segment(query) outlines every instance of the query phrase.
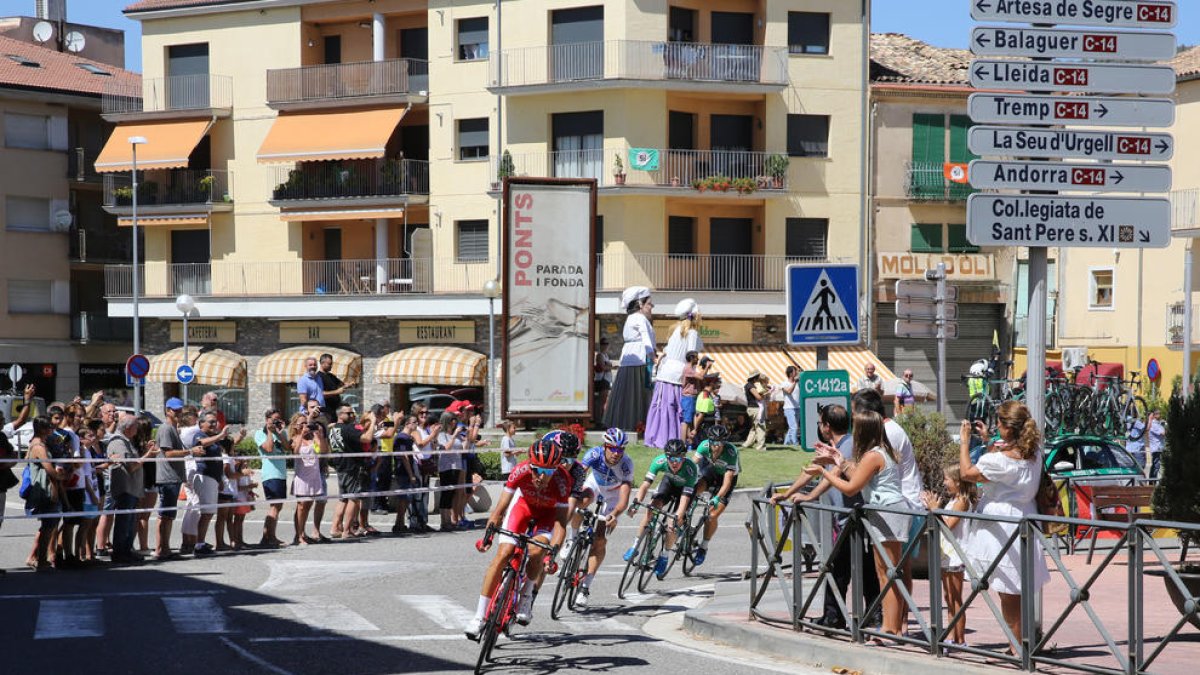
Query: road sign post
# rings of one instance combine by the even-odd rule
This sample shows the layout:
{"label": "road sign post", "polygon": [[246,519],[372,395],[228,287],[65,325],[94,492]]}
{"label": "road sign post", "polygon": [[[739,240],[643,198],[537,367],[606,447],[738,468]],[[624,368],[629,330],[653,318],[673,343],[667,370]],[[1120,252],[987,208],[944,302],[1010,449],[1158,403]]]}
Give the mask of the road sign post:
{"label": "road sign post", "polygon": [[969,77],[970,84],[979,89],[1034,89],[1051,92],[1123,93],[1155,95],[1168,94],[1175,90],[1176,70],[1170,66],[1072,63],[989,59],[977,59],[972,62]]}
{"label": "road sign post", "polygon": [[913,338],[936,339],[938,354],[937,383],[937,408],[939,413],[946,415],[946,340],[958,338],[957,315],[957,289],[946,283],[946,263],[938,263],[935,270],[926,271],[926,281],[908,280],[898,281],[896,285],[896,312],[895,333],[898,338]]}
{"label": "road sign post", "polygon": [[820,408],[835,404],[844,406],[849,413],[851,409],[850,383],[849,374],[844,370],[819,370],[802,371],[797,385],[799,390],[798,402],[800,417],[801,434],[800,439],[802,447],[807,451],[814,451],[818,439],[817,424]]}

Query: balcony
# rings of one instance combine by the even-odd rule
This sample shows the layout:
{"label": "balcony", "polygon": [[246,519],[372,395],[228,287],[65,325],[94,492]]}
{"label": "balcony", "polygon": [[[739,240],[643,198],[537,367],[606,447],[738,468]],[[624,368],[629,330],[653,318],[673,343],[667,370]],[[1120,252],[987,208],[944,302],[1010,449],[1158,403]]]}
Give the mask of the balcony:
{"label": "balcony", "polygon": [[[645,163],[649,170],[639,170],[632,167],[628,149],[597,149],[589,150],[510,154],[513,163],[505,171],[512,176],[524,176],[597,179],[602,195],[643,194],[687,197],[700,196],[710,198],[758,196],[781,196],[787,193],[789,161],[785,154],[749,151],[677,150],[648,150],[649,154],[657,154],[657,162]],[[625,176],[620,182],[613,174],[613,158],[622,157]],[[492,157],[492,176],[500,175],[500,165],[505,159]],[[493,194],[499,190],[499,182],[493,181],[491,188]]]}
{"label": "balcony", "polygon": [[71,262],[88,263],[99,263],[121,261],[129,261],[132,256],[132,238],[129,232],[123,231],[112,233],[90,230],[83,228],[73,228],[69,240],[69,254]]}
{"label": "balcony", "polygon": [[970,184],[948,181],[945,177],[944,163],[908,161],[905,166],[906,174],[906,194],[909,199],[925,201],[965,201],[968,196],[977,192]]}
{"label": "balcony", "polygon": [[407,202],[412,195],[427,198],[429,191],[429,161],[388,159],[379,161],[371,160],[348,162],[303,162],[294,167],[278,166],[274,168],[272,203],[285,206],[293,202],[351,200],[357,204],[365,201],[384,202],[400,198]]}
{"label": "balcony", "polygon": [[126,318],[111,318],[107,315],[84,311],[72,317],[71,324],[71,339],[82,343],[95,342],[132,342],[132,322]]}
{"label": "balcony", "polygon": [[144,78],[139,82],[114,82],[105,87],[101,101],[102,116],[109,121],[164,119],[202,116],[229,117],[232,111],[232,77],[219,75],[203,74],[174,76],[161,78]]}
{"label": "balcony", "polygon": [[83,183],[99,186],[102,182],[102,174],[96,172],[94,165],[96,159],[99,154],[99,149],[78,147],[67,151],[68,161],[68,167],[67,178],[75,184]]}
{"label": "balcony", "polygon": [[[1183,302],[1175,302],[1166,306],[1166,345],[1173,348],[1181,348],[1184,344],[1185,307]],[[1193,345],[1200,343],[1200,305],[1193,305],[1192,312],[1192,339]]]}
{"label": "balcony", "polygon": [[289,110],[371,104],[414,104],[427,102],[428,96],[428,61],[412,59],[394,59],[385,61],[318,65],[267,71],[267,105],[278,110]]}
{"label": "balcony", "polygon": [[788,85],[787,47],[618,40],[519,48],[493,52],[489,57],[489,91],[511,95],[603,87],[643,87],[678,91],[768,93],[780,91]]}
{"label": "balcony", "polygon": [[1195,230],[1200,230],[1200,189],[1192,188],[1193,189],[1176,190],[1169,193],[1172,206],[1172,231]]}
{"label": "balcony", "polygon": [[[230,194],[230,175],[228,171],[176,169],[146,171],[138,186],[138,206],[140,215],[159,215],[197,213],[207,213],[232,210],[232,198]],[[124,217],[132,213],[133,192],[129,176],[122,174],[104,174],[104,207],[107,211]]]}
{"label": "balcony", "polygon": [[632,285],[645,285],[658,291],[707,292],[753,292],[786,290],[786,269],[789,264],[828,262],[824,257],[792,257],[772,255],[690,254],[643,253],[617,252],[598,256],[597,289],[617,291]]}

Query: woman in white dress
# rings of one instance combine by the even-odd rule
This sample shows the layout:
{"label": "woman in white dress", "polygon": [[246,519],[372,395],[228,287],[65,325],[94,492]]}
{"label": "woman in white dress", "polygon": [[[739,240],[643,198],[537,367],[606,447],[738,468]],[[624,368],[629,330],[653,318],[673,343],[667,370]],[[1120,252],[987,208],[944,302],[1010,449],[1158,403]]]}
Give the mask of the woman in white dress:
{"label": "woman in white dress", "polygon": [[[982,484],[982,497],[977,508],[980,514],[1020,518],[1037,513],[1035,498],[1040,485],[1042,466],[1041,433],[1024,404],[1009,400],[1001,405],[997,414],[1000,439],[973,465],[970,458],[972,423],[963,419],[960,430],[961,443],[959,464],[962,479]],[[988,581],[989,587],[999,592],[1002,613],[1014,637],[1019,641],[1021,636],[1021,594],[1035,592],[1050,579],[1042,550],[1037,538],[1033,539],[1034,578],[1022,581],[1019,538],[1001,557],[1001,550],[1019,526],[1015,523],[977,520],[971,524],[965,548],[969,580],[981,574],[999,557],[1000,561]],[[985,437],[987,429],[975,429]]]}
{"label": "woman in white dress", "polygon": [[648,366],[652,367],[657,355],[654,330],[650,320],[654,306],[649,289],[641,286],[635,286],[626,289],[622,294],[622,304],[628,313],[622,332],[624,342],[616,376],[604,414],[603,426],[607,428],[617,427],[629,431],[635,431],[645,423],[650,399],[650,382]]}
{"label": "woman in white dress", "polygon": [[681,407],[683,376],[687,353],[693,351],[699,352],[703,347],[698,330],[700,318],[699,307],[693,299],[687,298],[680,301],[675,308],[675,314],[678,321],[669,338],[658,364],[653,396],[648,412],[645,433],[645,445],[662,449],[668,440],[681,438]]}

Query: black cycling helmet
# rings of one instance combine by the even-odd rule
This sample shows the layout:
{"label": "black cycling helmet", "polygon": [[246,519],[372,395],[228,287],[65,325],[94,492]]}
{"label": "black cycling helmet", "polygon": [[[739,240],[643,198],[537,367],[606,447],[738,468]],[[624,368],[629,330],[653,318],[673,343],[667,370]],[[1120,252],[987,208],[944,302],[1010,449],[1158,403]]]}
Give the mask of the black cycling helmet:
{"label": "black cycling helmet", "polygon": [[687,446],[681,439],[669,439],[664,448],[664,454],[669,458],[680,458],[686,456],[687,452]]}
{"label": "black cycling helmet", "polygon": [[715,424],[707,430],[707,439],[714,442],[723,442],[727,441],[729,437],[729,433],[727,428],[720,424]]}
{"label": "black cycling helmet", "polygon": [[578,437],[572,433],[564,431],[557,436],[556,441],[562,451],[564,458],[576,458],[580,449],[580,443]]}

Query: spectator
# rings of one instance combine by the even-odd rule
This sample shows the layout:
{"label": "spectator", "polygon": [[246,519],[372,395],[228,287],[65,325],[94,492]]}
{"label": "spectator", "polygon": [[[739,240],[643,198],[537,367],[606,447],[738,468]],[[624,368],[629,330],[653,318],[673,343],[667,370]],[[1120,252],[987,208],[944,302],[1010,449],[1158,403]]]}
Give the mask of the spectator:
{"label": "spectator", "polygon": [[593,384],[594,406],[594,421],[598,423],[602,421],[609,394],[612,387],[612,375],[613,365],[608,353],[609,341],[607,337],[601,337],[598,342],[596,351],[593,356]]}
{"label": "spectator", "polygon": [[868,362],[863,366],[864,375],[856,381],[854,391],[870,390],[874,390],[882,395],[883,391],[883,382],[881,377],[876,374],[876,366],[872,363]]}
{"label": "spectator", "polygon": [[[335,457],[331,459],[338,476],[339,490],[339,500],[335,508],[331,535],[345,539],[366,535],[358,528],[359,514],[364,499],[355,496],[366,491],[368,465],[363,457]],[[364,443],[368,445],[373,439],[373,424],[369,430],[356,422],[353,408],[344,404],[337,412],[337,423],[329,426],[328,444],[333,455],[363,452]]]}
{"label": "spectator", "polygon": [[301,411],[307,411],[309,407],[309,401],[315,401],[318,407],[324,409],[326,405],[323,386],[318,371],[318,360],[312,356],[305,360],[305,372],[297,381],[297,392]]}
{"label": "spectator", "polygon": [[[472,475],[483,475],[486,471],[476,452],[477,448],[484,447],[490,444],[488,440],[482,437],[481,429],[483,425],[482,415],[477,412],[472,412],[469,416],[467,422],[467,433],[464,446],[462,483],[468,484]],[[465,516],[468,504],[473,498],[475,488],[471,487],[458,489],[457,495],[456,508],[461,517],[457,525],[465,530],[474,527],[474,523]]]}
{"label": "spectator", "polygon": [[[315,451],[320,455],[328,446],[328,428],[331,421],[316,401],[309,401],[306,405],[306,414],[309,423],[315,423],[321,427],[321,437],[327,442],[315,445]],[[321,526],[326,508],[327,488],[323,487],[321,494],[315,498],[311,509],[313,525],[317,534],[317,540],[323,543],[331,541],[320,533]],[[329,472],[329,461],[327,457],[319,456],[318,467],[324,485]]]}
{"label": "spectator", "polygon": [[[1001,442],[993,443],[976,464],[971,462],[969,440],[973,430],[986,438],[988,431],[982,422],[961,421],[959,466],[962,480],[982,484],[982,495],[977,509],[980,514],[1017,518],[1037,514],[1036,496],[1040,486],[1042,467],[1041,435],[1037,423],[1023,404],[1008,400],[997,409],[997,426]],[[1023,579],[1020,546],[1005,547],[1019,525],[1013,523],[982,520],[972,523],[965,547],[967,562],[979,573],[997,563],[993,573],[987,581],[988,587],[1000,593],[1002,615],[1017,640],[1022,636],[1021,594],[1035,592],[1050,579],[1040,543],[1035,536],[1032,540],[1033,578]],[[1012,653],[1019,652],[1020,644],[1013,644]]]}
{"label": "spectator", "polygon": [[898,417],[905,412],[905,410],[915,405],[915,394],[913,382],[913,372],[909,369],[905,369],[902,376],[902,380],[897,384],[894,394],[894,417]]}
{"label": "spectator", "polygon": [[[201,414],[198,432],[193,435],[191,447],[199,446],[202,452],[196,462],[197,467],[188,484],[188,511],[183,518],[183,552],[202,556],[214,553],[214,547],[206,542],[208,526],[216,513],[221,480],[223,476],[222,443],[228,436],[228,427],[218,430],[219,420],[215,412],[209,411]],[[236,443],[241,441],[244,431],[239,433]]]}
{"label": "spectator", "polygon": [[745,447],[761,451],[765,451],[766,441],[766,407],[770,394],[765,377],[756,369],[749,373],[744,389],[747,403],[747,411],[750,421],[750,429],[744,443]]}
{"label": "spectator", "polygon": [[31,423],[33,433],[28,446],[28,455],[30,474],[30,485],[25,494],[25,511],[27,516],[40,516],[39,527],[26,565],[35,571],[49,569],[48,552],[54,541],[60,519],[61,484],[69,474],[67,467],[51,463],[50,438],[55,431],[50,419],[44,416],[37,416]]}
{"label": "spectator", "polygon": [[1159,478],[1161,471],[1161,458],[1165,443],[1166,430],[1159,411],[1151,411],[1147,417],[1148,421],[1146,451],[1146,457],[1150,478]]}
{"label": "spectator", "polygon": [[[105,457],[100,438],[102,431],[102,424],[99,419],[87,421],[81,432],[81,449],[85,452],[84,457],[93,461],[86,464],[85,481],[85,495],[84,512],[95,513],[101,509],[106,495],[106,490],[103,478],[107,463],[102,461]],[[99,520],[95,514],[87,517],[77,536],[76,549],[81,559],[90,563],[96,562],[96,537]]]}
{"label": "spectator", "polygon": [[187,473],[185,458],[191,456],[203,456],[203,451],[198,448],[186,448],[178,431],[179,415],[184,405],[181,399],[173,397],[165,402],[165,422],[156,430],[156,441],[162,456],[174,461],[161,462],[157,468],[156,479],[156,493],[159,498],[156,545],[154,554],[155,560],[165,560],[178,556],[171,551],[170,543],[173,523],[177,515],[177,505],[180,492]]}
{"label": "spectator", "polygon": [[[56,403],[48,407],[51,423],[55,428],[53,435],[46,440],[52,455],[55,459],[80,458],[79,438],[71,427],[71,416],[62,404]],[[85,463],[59,463],[66,472],[65,476],[59,481],[59,501],[62,512],[73,514],[82,513],[84,500],[84,477],[82,472]],[[61,527],[57,532],[54,559],[56,568],[67,569],[77,567],[76,557],[73,549],[75,528],[83,523],[81,516],[73,515],[62,518]]]}
{"label": "spectator", "polygon": [[[423,418],[418,418],[419,422],[414,434],[414,442],[418,467],[420,474],[421,488],[426,489],[430,487],[432,477],[437,474],[438,464],[437,458],[433,453],[437,451],[437,437],[441,427],[435,415],[427,412],[427,408],[420,406],[426,411]],[[421,493],[413,503],[413,515],[410,519],[413,529],[424,534],[433,531],[429,524],[428,508],[430,497],[428,493]]]}
{"label": "spectator", "polygon": [[238,487],[237,481],[240,476],[240,471],[237,466],[237,461],[232,452],[232,444],[224,443],[220,445],[223,451],[221,458],[221,476],[219,480],[218,499],[218,506],[215,522],[215,535],[216,543],[215,550],[220,551],[233,550],[233,544],[236,540],[232,527],[234,508],[232,504],[237,501]]}
{"label": "spectator", "polygon": [[264,497],[269,503],[262,536],[258,546],[275,548],[287,545],[277,535],[277,525],[282,509],[282,500],[287,499],[287,459],[271,459],[272,455],[288,455],[291,447],[280,410],[270,407],[264,414],[265,420],[263,428],[256,432],[254,439],[261,458],[261,479]]}
{"label": "spectator", "polygon": [[465,472],[462,460],[462,454],[467,432],[466,426],[459,424],[453,414],[447,412],[442,415],[439,422],[440,430],[437,436],[437,447],[439,451],[437,462],[439,481],[439,491],[440,532],[450,532],[456,530],[462,514],[456,512],[456,500],[458,489],[451,489],[463,482]]}
{"label": "spectator", "polygon": [[[143,494],[137,506],[139,512],[135,521],[135,527],[139,545],[138,552],[143,555],[151,553],[149,545],[149,525],[151,513],[158,501],[158,494],[156,489],[157,475],[157,462],[150,462],[143,466],[142,475],[144,481]],[[148,441],[153,440],[154,436],[152,426],[148,418],[138,416],[138,441],[139,447],[144,447]]]}
{"label": "spectator", "polygon": [[240,503],[232,508],[230,535],[233,550],[238,551],[243,550],[246,546],[244,539],[244,524],[246,516],[253,511],[254,507],[248,503],[254,501],[256,497],[253,489],[259,485],[253,481],[253,471],[246,460],[241,457],[236,457],[234,463],[236,490],[236,500]]}
{"label": "spectator", "polygon": [[[417,417],[409,416],[403,419],[401,427],[393,436],[394,464],[394,488],[401,491],[397,498],[396,517],[392,530],[393,534],[405,536],[411,533],[412,529],[405,521],[411,501],[411,495],[405,491],[420,488],[419,471],[416,466],[416,459],[414,455],[414,434],[417,429]],[[401,421],[400,415],[396,414],[396,422]]]}
{"label": "spectator", "polygon": [[105,436],[105,440],[109,436],[118,434],[117,426],[120,418],[115,404],[108,402],[101,405],[100,410],[101,419],[104,424]]}
{"label": "spectator", "polygon": [[[11,460],[19,459],[15,450],[6,433],[0,433],[0,504],[5,503],[7,489],[19,486],[20,480],[14,470],[15,465]],[[0,525],[2,525],[4,508],[0,508]],[[3,411],[0,411],[0,425],[4,419]],[[4,573],[1,567],[0,574]]]}
{"label": "spectator", "polygon": [[636,286],[625,289],[621,301],[627,315],[622,333],[624,342],[617,372],[608,403],[605,409],[603,426],[607,428],[615,427],[635,431],[645,424],[649,401],[649,372],[657,359],[655,336],[651,320],[654,305],[648,287]]}
{"label": "spectator", "polygon": [[210,391],[203,394],[200,404],[200,409],[201,413],[212,412],[218,417],[218,430],[224,429],[227,424],[227,418],[219,406],[219,400],[215,392]]}
{"label": "spectator", "polygon": [[668,440],[681,438],[683,373],[688,363],[687,354],[704,348],[699,336],[700,318],[699,307],[693,299],[687,297],[675,306],[675,315],[678,321],[671,333],[658,364],[654,385],[654,392],[647,415],[645,435],[645,444],[651,447],[663,448]]}
{"label": "spectator", "polygon": [[292,489],[293,494],[298,500],[294,521],[295,533],[292,545],[306,545],[319,542],[322,538],[318,525],[316,538],[310,538],[306,533],[308,513],[317,498],[324,497],[326,493],[325,480],[320,468],[320,462],[318,454],[331,452],[320,423],[310,420],[301,414],[293,418],[290,433],[292,441],[292,454],[301,455],[294,461],[295,471]]}
{"label": "spectator", "polygon": [[19,455],[23,456],[29,447],[34,434],[32,425],[27,423],[36,415],[34,408],[33,401],[36,391],[33,384],[26,386],[23,391],[23,400],[15,406],[17,417],[11,422],[3,425],[2,431]]}
{"label": "spectator", "polygon": [[[153,441],[146,443],[143,451],[139,446],[139,420],[130,414],[121,417],[116,427],[116,433],[106,445],[106,451],[112,465],[109,477],[110,487],[116,509],[123,512],[135,509],[145,490],[145,482],[142,474],[143,462],[158,455],[157,446]],[[114,516],[112,562],[119,564],[134,564],[142,561],[142,556],[134,551],[136,513],[119,513]]]}
{"label": "spectator", "polygon": [[355,386],[354,380],[348,380],[344,383],[332,372],[333,358],[331,354],[325,353],[320,356],[318,378],[323,393],[321,405],[327,416],[340,409],[342,402],[342,395],[348,390]]}
{"label": "spectator", "polygon": [[[394,439],[397,432],[396,423],[392,416],[390,402],[383,400],[371,407],[371,413],[375,421],[374,443],[378,453],[378,458],[370,475],[369,491],[373,493],[382,493],[390,490],[394,469],[393,455]],[[390,497],[385,494],[377,494],[371,498],[373,513],[386,514],[390,512]]]}
{"label": "spectator", "polygon": [[794,365],[788,365],[785,371],[786,381],[781,388],[783,396],[783,407],[788,429],[783,441],[783,445],[799,445],[799,396],[798,381],[801,369]]}
{"label": "spectator", "polygon": [[507,481],[509,475],[516,467],[519,462],[519,456],[526,451],[518,447],[515,440],[516,423],[510,420],[503,420],[498,427],[504,432],[500,442],[500,468],[502,480]]}
{"label": "spectator", "polygon": [[[697,395],[695,415],[692,422],[693,428],[698,431],[702,429],[704,418],[719,419],[718,410],[718,393],[721,383],[718,374],[705,376],[703,383],[703,387]],[[708,362],[707,368],[711,366],[712,360],[705,357]],[[693,434],[694,438],[699,439],[698,434]]]}
{"label": "spectator", "polygon": [[680,437],[685,443],[692,444],[692,430],[694,419],[696,415],[696,405],[697,397],[703,385],[711,359],[706,358],[701,362],[697,351],[689,351],[685,356],[685,365],[682,372],[681,379],[682,385],[680,393]]}

